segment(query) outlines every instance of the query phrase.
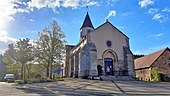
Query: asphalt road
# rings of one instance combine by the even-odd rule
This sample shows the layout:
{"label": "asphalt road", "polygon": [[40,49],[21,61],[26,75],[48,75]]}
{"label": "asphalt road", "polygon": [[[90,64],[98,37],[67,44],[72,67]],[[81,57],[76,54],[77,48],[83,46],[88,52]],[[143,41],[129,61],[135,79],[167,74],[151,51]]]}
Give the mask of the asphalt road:
{"label": "asphalt road", "polygon": [[16,86],[16,85],[8,83],[4,83],[0,82],[0,96],[66,96],[91,96],[122,96],[122,95],[126,96],[126,95],[130,96],[134,96],[138,95],[143,96],[161,96],[165,95],[170,96],[170,82],[158,83],[160,82],[152,82],[132,81],[106,81],[94,80],[74,79],[67,79],[63,81],[52,82],[44,83],[39,83],[20,85]]}

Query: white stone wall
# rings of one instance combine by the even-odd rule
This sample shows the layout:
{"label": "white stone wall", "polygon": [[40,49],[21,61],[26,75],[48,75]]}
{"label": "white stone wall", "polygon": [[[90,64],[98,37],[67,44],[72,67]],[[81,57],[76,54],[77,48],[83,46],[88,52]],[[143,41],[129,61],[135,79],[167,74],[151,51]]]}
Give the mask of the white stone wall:
{"label": "white stone wall", "polygon": [[79,72],[79,76],[81,77],[89,74],[90,64],[90,56],[89,51],[87,45],[86,45],[81,49],[80,54],[80,59]]}
{"label": "white stone wall", "polygon": [[[121,33],[116,29],[109,23],[105,23],[105,24],[101,26],[97,29],[93,31],[90,33],[91,41],[96,45],[97,53],[97,59],[103,59],[102,56],[103,52],[108,49],[112,49],[117,55],[119,60],[124,60],[123,47],[123,46],[127,46],[128,44],[127,45],[128,41],[127,43],[128,38],[124,35]],[[110,47],[107,46],[106,43],[109,39],[112,43],[112,46]]]}

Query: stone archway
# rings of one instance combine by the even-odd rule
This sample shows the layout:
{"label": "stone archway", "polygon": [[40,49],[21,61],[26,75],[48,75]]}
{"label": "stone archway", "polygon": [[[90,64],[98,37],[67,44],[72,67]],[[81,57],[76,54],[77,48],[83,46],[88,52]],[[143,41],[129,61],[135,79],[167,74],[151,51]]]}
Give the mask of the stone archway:
{"label": "stone archway", "polygon": [[[103,60],[103,68],[105,75],[116,75],[116,73],[115,73],[117,70],[117,65],[115,64],[119,64],[116,62],[118,62],[118,58],[117,55],[113,50],[109,49],[105,51],[104,51],[102,56]],[[109,73],[108,71],[109,69]]]}

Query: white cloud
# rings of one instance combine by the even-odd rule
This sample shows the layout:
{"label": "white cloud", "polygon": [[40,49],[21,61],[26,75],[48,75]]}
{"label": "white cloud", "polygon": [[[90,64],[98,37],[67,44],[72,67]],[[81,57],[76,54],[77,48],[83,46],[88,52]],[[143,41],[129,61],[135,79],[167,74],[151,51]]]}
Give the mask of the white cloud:
{"label": "white cloud", "polygon": [[160,10],[157,8],[150,8],[148,11],[149,14],[155,14]]}
{"label": "white cloud", "polygon": [[111,10],[110,12],[109,10],[109,13],[107,17],[104,19],[108,19],[112,16],[116,16],[116,12],[117,13],[115,10]]}
{"label": "white cloud", "polygon": [[36,20],[30,19],[31,23],[32,22]]}
{"label": "white cloud", "polygon": [[152,35],[150,36],[156,38],[161,37],[165,34],[163,33],[157,33],[159,34]]}
{"label": "white cloud", "polygon": [[5,51],[9,43],[14,43],[18,40],[16,39],[8,36],[8,35],[7,31],[3,30],[0,30],[0,47],[1,45],[0,50],[0,54],[3,54]]}
{"label": "white cloud", "polygon": [[66,8],[71,7],[69,8],[77,9],[79,7],[92,6],[99,5],[99,3],[95,0],[30,0],[27,4],[29,5],[27,6],[31,9],[29,10],[33,10],[33,8],[41,9],[42,8],[49,7],[47,8],[52,8],[55,13],[56,11],[55,9],[60,7],[64,7]]}
{"label": "white cloud", "polygon": [[154,0],[140,0],[139,3],[139,5],[142,7],[140,8],[147,7],[149,5],[154,4]]}
{"label": "white cloud", "polygon": [[157,33],[159,34],[150,35],[150,37],[155,39],[158,40],[165,34],[163,33]]}
{"label": "white cloud", "polygon": [[150,54],[151,52],[151,50],[149,49],[145,50],[137,50],[133,51],[133,54],[146,55]]}
{"label": "white cloud", "polygon": [[80,0],[65,0],[63,4],[63,7],[68,7],[77,8],[79,5]]}
{"label": "white cloud", "polygon": [[31,8],[36,8],[40,9],[46,7],[52,8],[59,7],[60,7],[60,0],[31,0],[27,3],[30,9]]}
{"label": "white cloud", "polygon": [[159,21],[161,23],[166,22],[167,19],[168,21],[168,17],[167,16],[160,13],[156,14],[155,14],[152,19],[155,20]]}
{"label": "white cloud", "polygon": [[164,12],[170,12],[170,8],[165,8],[161,11]]}
{"label": "white cloud", "polygon": [[164,33],[160,33],[153,36],[155,37],[159,37],[163,35],[164,35]]}
{"label": "white cloud", "polygon": [[124,12],[124,13],[120,15],[124,16],[128,16],[132,13],[128,12]]}
{"label": "white cloud", "polygon": [[118,0],[104,0],[109,6],[113,6],[115,3],[116,2],[120,1]]}
{"label": "white cloud", "polygon": [[96,1],[91,1],[87,0],[80,3],[83,3],[79,5],[83,7],[90,6],[100,6],[100,4]]}
{"label": "white cloud", "polygon": [[7,49],[0,49],[0,54],[4,54]]}
{"label": "white cloud", "polygon": [[8,36],[7,31],[3,30],[0,30],[0,42],[9,43],[16,42],[18,40],[14,38]]}
{"label": "white cloud", "polygon": [[7,26],[9,22],[15,20],[15,18],[13,16],[17,13],[23,13],[24,12],[29,13],[29,9],[25,8],[20,8],[21,5],[24,5],[25,7],[25,3],[19,2],[19,0],[5,0],[5,2],[1,2],[0,5],[0,15],[1,13],[0,18],[0,30],[4,30]]}
{"label": "white cloud", "polygon": [[15,10],[19,13],[30,13],[30,10],[26,9],[23,9],[19,8]]}

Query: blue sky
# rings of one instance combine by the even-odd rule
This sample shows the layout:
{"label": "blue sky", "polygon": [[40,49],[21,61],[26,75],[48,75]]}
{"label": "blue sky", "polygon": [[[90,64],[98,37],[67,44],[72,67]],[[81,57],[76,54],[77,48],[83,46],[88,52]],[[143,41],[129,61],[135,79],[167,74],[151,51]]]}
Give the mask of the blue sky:
{"label": "blue sky", "polygon": [[[0,53],[3,53],[6,48],[7,48],[7,44],[14,42],[20,38],[29,38],[32,40],[37,40],[37,33],[41,31],[44,27],[49,25],[52,20],[56,20],[64,33],[65,33],[68,44],[74,45],[78,43],[80,35],[80,28],[82,24],[86,14],[87,10],[88,10],[91,19],[94,27],[96,28],[102,24],[108,19],[113,25],[119,29],[124,33],[130,38],[130,45],[131,49],[134,54],[148,54],[162,49],[170,46],[170,40],[169,42],[170,32],[170,0],[163,0],[165,1],[159,0],[8,0],[0,3],[0,14],[1,12],[0,21]],[[89,5],[88,9],[85,7]]]}

